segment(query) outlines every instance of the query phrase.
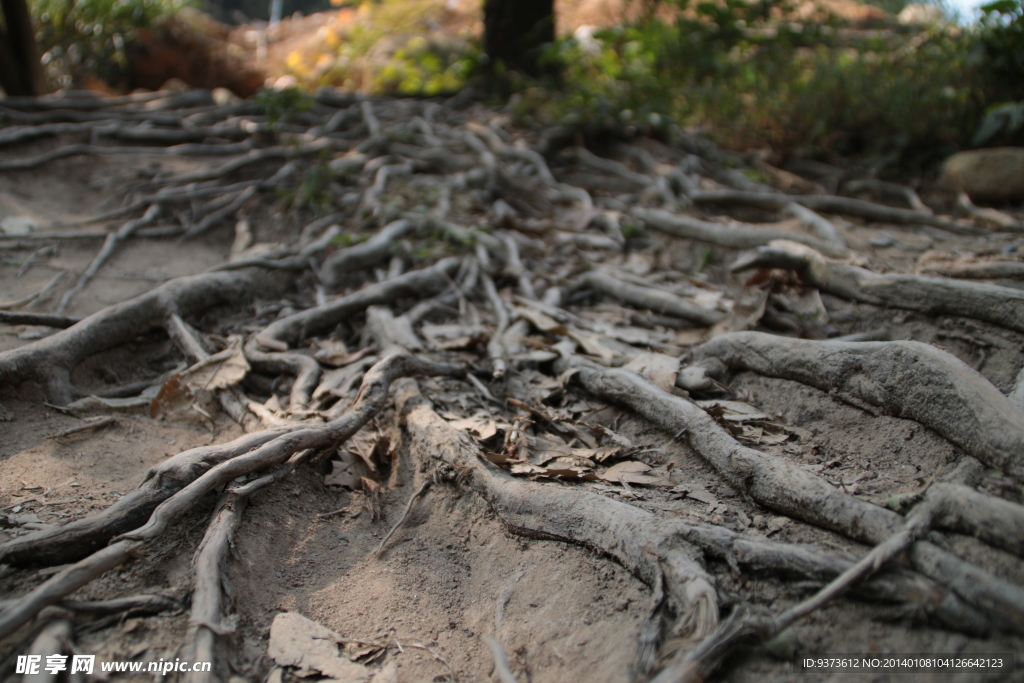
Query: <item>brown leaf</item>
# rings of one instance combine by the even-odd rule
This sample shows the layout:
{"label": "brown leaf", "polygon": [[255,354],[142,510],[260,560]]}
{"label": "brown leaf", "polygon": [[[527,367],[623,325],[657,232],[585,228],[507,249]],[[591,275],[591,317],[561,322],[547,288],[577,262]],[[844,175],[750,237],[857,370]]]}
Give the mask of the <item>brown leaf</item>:
{"label": "brown leaf", "polygon": [[564,325],[542,312],[533,308],[516,306],[513,310],[514,315],[531,323],[537,329],[548,334],[566,335],[566,329]]}
{"label": "brown leaf", "polygon": [[600,335],[579,330],[574,328],[571,328],[566,331],[566,335],[578,343],[585,353],[602,359],[606,361],[610,361],[614,358],[615,354],[614,350],[607,345],[603,343],[604,338]]}
{"label": "brown leaf", "polygon": [[319,362],[333,367],[337,367],[341,365],[338,361],[345,358],[350,354],[346,344],[341,339],[326,338],[328,339],[315,339],[312,344],[310,349],[314,358]]}
{"label": "brown leaf", "polygon": [[573,455],[573,449],[562,440],[554,436],[542,435],[535,436],[527,435],[526,443],[527,453],[523,454],[533,465],[543,465],[549,461],[559,457]]}
{"label": "brown leaf", "polygon": [[321,625],[295,613],[285,611],[275,617],[270,630],[268,654],[279,666],[297,668],[296,675],[303,677],[318,675],[346,683],[364,683],[369,680],[369,670],[341,655],[337,643],[342,638]]}
{"label": "brown leaf", "polygon": [[632,370],[651,380],[655,384],[664,391],[671,393],[674,388],[680,365],[679,359],[661,353],[645,351],[623,367]]}
{"label": "brown leaf", "polygon": [[197,363],[181,373],[181,378],[191,392],[206,391],[212,391],[233,386],[242,381],[251,369],[249,364],[242,351],[242,341],[238,338],[234,338],[228,347],[204,360]]}
{"label": "brown leaf", "polygon": [[477,439],[482,441],[486,441],[498,434],[499,430],[504,431],[512,428],[510,424],[503,422],[499,422],[485,415],[476,415],[469,417],[461,418],[449,421],[449,425],[457,429],[461,429],[467,431]]}
{"label": "brown leaf", "polygon": [[167,411],[172,404],[180,401],[182,396],[188,394],[188,389],[183,383],[179,374],[174,374],[164,384],[157,395],[150,403],[150,411],[151,417],[155,419],[160,415]]}
{"label": "brown leaf", "polygon": [[345,448],[340,448],[338,453],[339,457],[331,461],[332,471],[325,477],[324,484],[330,486],[341,486],[353,490],[358,490],[361,486],[361,481],[365,476],[370,474],[371,470],[363,457]]}
{"label": "brown leaf", "polygon": [[623,453],[625,449],[622,445],[611,445],[592,449],[574,448],[572,452],[574,456],[590,459],[598,463],[602,463]]}
{"label": "brown leaf", "polygon": [[604,472],[597,475],[601,479],[609,482],[653,486],[666,486],[670,484],[667,478],[651,475],[652,469],[649,465],[636,461],[625,461],[615,465]]}

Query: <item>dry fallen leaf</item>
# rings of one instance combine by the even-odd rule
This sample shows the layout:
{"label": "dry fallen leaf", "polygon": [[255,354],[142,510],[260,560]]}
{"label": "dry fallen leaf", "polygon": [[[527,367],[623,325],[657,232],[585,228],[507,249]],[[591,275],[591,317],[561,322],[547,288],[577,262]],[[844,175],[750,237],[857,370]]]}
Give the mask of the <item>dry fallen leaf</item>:
{"label": "dry fallen leaf", "polygon": [[718,504],[717,498],[712,494],[699,486],[691,484],[682,484],[671,489],[674,498],[689,498],[714,506]]}
{"label": "dry fallen leaf", "polygon": [[190,391],[194,393],[201,391],[212,391],[236,385],[243,380],[250,370],[250,366],[242,351],[242,340],[238,338],[233,338],[228,347],[204,360],[197,363],[181,373],[181,379]]}
{"label": "dry fallen leaf", "polygon": [[349,356],[349,351],[347,346],[342,340],[330,338],[314,340],[310,348],[313,356],[318,362],[335,367],[342,365],[338,361]]}
{"label": "dry fallen leaf", "polygon": [[331,461],[332,471],[324,478],[324,484],[330,486],[341,486],[353,490],[359,490],[361,483],[361,479],[371,472],[363,457],[343,447],[339,449],[337,459]]}
{"label": "dry fallen leaf", "polygon": [[476,438],[482,441],[487,441],[496,435],[500,429],[503,431],[511,428],[511,426],[503,421],[499,423],[498,421],[485,415],[476,415],[469,417],[456,419],[449,421],[449,425],[457,429],[461,429],[467,431]]}
{"label": "dry fallen leaf", "polygon": [[513,314],[517,317],[526,320],[539,330],[550,334],[565,335],[566,331],[565,327],[560,323],[544,313],[534,308],[522,307],[514,307]]}
{"label": "dry fallen leaf", "polygon": [[618,483],[654,486],[666,486],[671,484],[666,478],[650,474],[653,470],[649,465],[636,461],[625,461],[615,465],[604,472],[599,474],[597,478],[614,483]]}
{"label": "dry fallen leaf", "polygon": [[543,465],[552,460],[559,457],[569,456],[573,455],[573,449],[562,440],[554,436],[542,435],[535,436],[527,435],[526,444],[527,452],[525,456],[533,465]]}
{"label": "dry fallen leaf", "polygon": [[364,683],[370,679],[370,671],[362,665],[352,662],[340,654],[337,644],[341,637],[319,624],[293,612],[285,612],[277,615],[271,625],[268,649],[268,654],[279,666],[298,669],[294,672],[298,677],[325,676],[340,683]]}
{"label": "dry fallen leaf", "polygon": [[634,371],[649,379],[661,389],[671,393],[674,388],[680,365],[679,359],[658,352],[643,352],[623,367]]}
{"label": "dry fallen leaf", "polygon": [[615,354],[614,350],[607,345],[603,343],[604,338],[600,335],[582,331],[574,328],[571,328],[566,331],[567,336],[579,344],[586,354],[600,358],[606,361],[610,361],[614,358]]}
{"label": "dry fallen leaf", "polygon": [[623,445],[611,445],[602,447],[590,449],[576,448],[572,449],[573,456],[587,458],[599,463],[602,463],[623,453],[625,449]]}

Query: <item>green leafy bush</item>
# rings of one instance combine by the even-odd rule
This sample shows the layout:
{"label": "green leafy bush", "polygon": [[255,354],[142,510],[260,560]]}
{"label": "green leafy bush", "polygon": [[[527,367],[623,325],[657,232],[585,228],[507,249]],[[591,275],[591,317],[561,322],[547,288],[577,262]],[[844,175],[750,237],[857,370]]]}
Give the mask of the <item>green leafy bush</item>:
{"label": "green leafy bush", "polygon": [[61,87],[69,87],[86,74],[95,74],[111,82],[116,82],[127,67],[127,49],[134,39],[139,29],[155,26],[194,4],[194,0],[31,0],[31,10],[44,65],[50,77]]}
{"label": "green leafy bush", "polygon": [[[987,105],[999,99],[993,80],[979,78],[978,32],[936,25],[906,37],[869,37],[852,44],[839,36],[840,23],[794,25],[782,20],[785,8],[778,3],[733,1],[689,3],[681,0],[676,20],[670,24],[650,17],[632,26],[583,34],[553,45],[549,58],[561,61],[565,80],[564,93],[553,96],[533,88],[520,94],[520,111],[569,123],[647,126],[669,118],[687,127],[700,127],[724,144],[735,147],[771,147],[781,151],[800,148],[809,153],[873,156],[884,161],[930,161],[966,144]],[[1014,23],[1003,19],[989,41],[1008,40]],[[1012,54],[1024,60],[1024,49]]]}
{"label": "green leafy bush", "polygon": [[278,123],[291,123],[295,117],[302,113],[307,112],[313,107],[314,100],[308,93],[296,87],[280,88],[267,88],[259,90],[253,99],[261,107],[266,118],[268,126],[273,129]]}
{"label": "green leafy bush", "polygon": [[984,67],[988,76],[1006,88],[1011,89],[1008,99],[1024,97],[1024,0],[997,0],[981,7],[982,13],[978,38],[983,50],[984,58]]}

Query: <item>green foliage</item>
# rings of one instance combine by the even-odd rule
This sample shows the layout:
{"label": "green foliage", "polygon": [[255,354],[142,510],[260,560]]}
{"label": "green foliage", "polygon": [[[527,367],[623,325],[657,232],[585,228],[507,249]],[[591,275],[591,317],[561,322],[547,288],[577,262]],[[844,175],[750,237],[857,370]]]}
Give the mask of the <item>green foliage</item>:
{"label": "green foliage", "polygon": [[[781,20],[787,8],[776,0],[691,3],[679,0],[677,18],[671,25],[650,16],[637,24],[558,41],[547,57],[561,62],[565,79],[564,92],[553,96],[535,88],[520,92],[519,113],[537,115],[549,122],[634,128],[657,127],[664,119],[703,129],[724,144],[736,147],[768,146],[781,150],[799,148],[811,153],[869,155],[885,161],[930,160],[965,144],[989,103],[1006,100],[1007,83],[1024,84],[1016,59],[1024,60],[1024,48],[1009,49],[1020,45],[1020,0],[1000,0],[998,21],[990,20],[981,32],[935,26],[909,37],[864,39],[853,47],[838,38],[838,21],[797,26]],[[1016,69],[1016,78],[982,79],[977,51],[978,40],[985,40],[993,73]]]}
{"label": "green foliage", "polygon": [[389,0],[381,2],[365,2],[359,5],[359,18],[347,29],[325,27],[320,36],[320,42],[302,51],[293,51],[286,59],[287,71],[305,87],[334,86],[378,94],[421,95],[430,96],[457,92],[477,70],[481,52],[467,36],[454,40],[448,34],[443,41],[433,31],[448,13],[447,0]]}
{"label": "green foliage", "polygon": [[625,240],[637,239],[647,236],[646,232],[641,224],[630,219],[627,219],[621,222],[620,229]]}
{"label": "green foliage", "polygon": [[293,209],[308,209],[315,215],[325,215],[331,207],[333,198],[331,184],[334,179],[334,174],[329,165],[329,155],[323,154],[316,163],[305,166],[300,180],[294,187],[281,192],[280,197],[286,207]]}
{"label": "green foliage", "polygon": [[647,26],[611,29],[598,32],[589,38],[564,40],[554,44],[543,58],[547,63],[557,63],[561,68],[565,81],[572,85],[566,95],[556,100],[555,111],[570,123],[587,126],[621,123],[659,124],[661,117],[672,110],[672,88],[665,88],[659,54],[672,38],[670,31],[661,24],[653,23]]}
{"label": "green foliage", "polygon": [[270,88],[262,89],[255,95],[254,100],[262,109],[268,125],[272,129],[280,123],[292,123],[297,115],[309,111],[315,102],[308,93],[296,87],[289,88],[275,89]]}
{"label": "green foliage", "polygon": [[370,236],[363,234],[347,233],[343,233],[332,239],[331,244],[333,246],[341,248],[347,248],[359,244],[368,240]]}
{"label": "green foliage", "polygon": [[31,0],[31,10],[44,65],[60,87],[67,87],[86,74],[96,74],[113,81],[122,75],[127,65],[127,49],[136,38],[139,29],[154,27],[194,5],[194,0]]}
{"label": "green foliage", "polygon": [[458,91],[478,69],[479,53],[468,46],[462,51],[443,47],[418,36],[413,38],[403,47],[396,51],[391,60],[383,66],[371,82],[371,91],[390,92],[402,95],[420,95],[431,96]]}
{"label": "green foliage", "polygon": [[1024,0],[997,0],[981,7],[982,13],[980,25],[979,41],[984,51],[985,67],[990,78],[1003,82],[1007,86],[1014,88],[1016,97],[1024,97]]}

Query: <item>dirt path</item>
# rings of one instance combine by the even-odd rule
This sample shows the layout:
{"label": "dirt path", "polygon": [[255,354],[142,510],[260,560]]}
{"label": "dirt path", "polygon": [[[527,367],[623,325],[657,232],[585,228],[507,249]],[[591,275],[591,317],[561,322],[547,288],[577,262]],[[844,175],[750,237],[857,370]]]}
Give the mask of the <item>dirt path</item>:
{"label": "dirt path", "polygon": [[[63,651],[145,663],[212,655],[214,680],[290,680],[301,671],[282,644],[290,634],[307,654],[323,643],[279,615],[297,613],[352,641],[310,668],[339,681],[503,680],[484,636],[496,638],[517,681],[681,680],[712,671],[720,680],[831,680],[800,669],[803,657],[838,653],[975,655],[1018,652],[1024,627],[1019,531],[1024,463],[1024,408],[1004,396],[1021,385],[1024,296],[1019,280],[888,279],[958,262],[1018,262],[1023,233],[950,216],[951,198],[924,196],[940,218],[872,197],[822,210],[826,179],[803,178],[800,195],[778,191],[795,177],[682,135],[671,145],[643,139],[591,150],[547,143],[493,111],[429,101],[365,100],[332,94],[276,125],[251,105],[114,102],[77,133],[14,141],[48,119],[79,120],[73,100],[10,116],[0,131],[0,219],[27,217],[33,230],[0,237],[0,304],[27,299],[64,274],[45,294],[10,311],[90,318],[63,331],[29,323],[0,326],[0,536],[2,675],[14,681],[16,660],[65,622]],[[798,604],[924,511],[930,516],[910,550],[773,638],[770,617]],[[87,139],[94,146],[195,144],[176,153],[92,153],[33,165],[25,160]],[[109,606],[106,615],[61,599],[103,601],[138,593],[164,596],[160,608]],[[115,505],[107,532],[54,530]],[[770,642],[730,641],[729,629],[745,613]],[[915,680],[1010,680],[1015,673],[920,673]],[[118,558],[74,587],[67,577],[104,553]],[[136,395],[153,386],[134,407],[89,402],[88,395]],[[93,264],[107,233],[120,230],[106,261]],[[124,206],[125,215],[91,224],[74,223]],[[58,310],[90,263],[96,274]],[[906,674],[875,672],[864,680],[902,680]],[[102,427],[59,436],[108,415]],[[302,198],[327,199],[313,216]],[[725,644],[726,659],[707,652],[708,643]],[[242,139],[252,150],[218,154]]]}

